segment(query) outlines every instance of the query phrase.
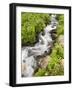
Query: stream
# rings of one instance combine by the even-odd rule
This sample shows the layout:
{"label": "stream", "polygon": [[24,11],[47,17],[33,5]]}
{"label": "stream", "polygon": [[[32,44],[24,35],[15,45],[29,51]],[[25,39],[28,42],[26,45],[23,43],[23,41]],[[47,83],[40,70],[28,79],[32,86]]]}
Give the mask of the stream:
{"label": "stream", "polygon": [[36,69],[37,67],[38,69],[38,64],[37,66],[38,60],[35,58],[40,57],[44,55],[48,55],[47,54],[49,55],[52,47],[53,45],[54,40],[53,39],[53,34],[56,30],[57,26],[58,23],[56,19],[56,15],[53,15],[52,13],[51,17],[51,21],[49,25],[48,25],[44,28],[44,32],[42,32],[38,35],[39,39],[39,43],[38,41],[33,47],[30,46],[22,47],[22,57],[21,55],[22,59],[22,67],[21,76],[24,77],[32,77]]}

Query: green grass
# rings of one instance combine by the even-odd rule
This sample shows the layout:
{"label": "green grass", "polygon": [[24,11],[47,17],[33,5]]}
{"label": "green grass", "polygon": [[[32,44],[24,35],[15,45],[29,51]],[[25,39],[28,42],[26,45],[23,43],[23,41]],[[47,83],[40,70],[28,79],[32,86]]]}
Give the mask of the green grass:
{"label": "green grass", "polygon": [[[33,44],[37,42],[37,38],[39,33],[44,30],[44,26],[45,28],[47,24],[50,23],[50,14],[45,14],[31,13],[26,13],[22,12],[21,15],[21,36],[22,46],[31,45],[35,45]],[[53,47],[52,49],[52,53],[50,55],[50,59],[47,67],[44,69],[39,68],[38,71],[33,75],[36,76],[53,76],[60,75],[64,75],[64,68],[62,64],[61,66],[61,60],[64,59],[64,47],[61,46],[59,42],[58,44],[58,40],[56,40],[56,42]],[[56,32],[57,30],[56,36],[57,34],[57,38],[61,35],[64,35],[64,15],[62,14],[57,14],[58,26]]]}

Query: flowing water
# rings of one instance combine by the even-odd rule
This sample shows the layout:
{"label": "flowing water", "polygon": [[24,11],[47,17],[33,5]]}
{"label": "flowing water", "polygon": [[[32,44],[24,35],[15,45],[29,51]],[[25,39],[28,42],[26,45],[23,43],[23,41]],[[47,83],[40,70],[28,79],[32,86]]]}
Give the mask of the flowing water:
{"label": "flowing water", "polygon": [[39,42],[36,43],[33,47],[29,46],[25,47],[22,48],[22,76],[24,77],[28,77],[33,76],[35,70],[38,66],[37,65],[38,60],[37,62],[36,57],[44,55],[45,53],[49,53],[52,46],[53,42],[51,34],[51,32],[56,30],[57,26],[58,23],[56,19],[56,15],[51,15],[51,23],[44,28],[44,34],[43,36],[42,31],[39,35]]}

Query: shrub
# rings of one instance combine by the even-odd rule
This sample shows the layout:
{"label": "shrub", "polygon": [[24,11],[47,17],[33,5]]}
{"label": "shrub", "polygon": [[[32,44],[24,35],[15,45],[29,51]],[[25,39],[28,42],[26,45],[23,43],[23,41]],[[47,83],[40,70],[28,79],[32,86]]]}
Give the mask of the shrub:
{"label": "shrub", "polygon": [[41,13],[43,14],[35,13],[26,13],[22,12],[21,15],[21,37],[22,45],[33,45],[36,41],[37,43],[37,38],[39,33],[44,30],[44,28],[47,24],[47,22],[48,24],[50,20],[49,16],[50,18],[49,14],[47,14]]}
{"label": "shrub", "polygon": [[64,15],[62,13],[61,15],[57,15],[58,24],[57,31],[57,35],[59,36],[60,35],[64,35]]}

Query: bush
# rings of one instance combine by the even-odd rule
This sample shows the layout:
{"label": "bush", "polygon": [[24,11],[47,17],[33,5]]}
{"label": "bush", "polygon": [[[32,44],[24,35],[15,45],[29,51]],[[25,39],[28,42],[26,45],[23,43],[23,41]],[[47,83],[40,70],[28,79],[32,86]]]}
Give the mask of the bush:
{"label": "bush", "polygon": [[38,70],[39,71],[35,73],[35,76],[45,76],[46,70],[47,69],[43,69],[39,68]]}
{"label": "bush", "polygon": [[[44,26],[45,28],[48,23],[49,25],[50,19],[50,14],[46,14],[32,13],[26,13],[22,12],[21,15],[21,36],[22,46],[25,45],[34,45],[34,43],[36,43],[38,38],[37,38],[39,33],[44,30]],[[56,41],[56,42],[53,48],[52,49],[52,53],[50,55],[50,59],[48,65],[46,69],[43,69],[39,68],[37,72],[35,72],[34,76],[47,76],[45,75],[49,76],[62,75],[64,75],[64,67],[60,64],[62,63],[60,63],[63,58],[64,60],[64,47],[61,46],[60,43],[59,44],[57,40]],[[58,38],[59,35],[64,35],[64,15],[60,14],[57,14],[57,18],[58,22],[57,32],[56,35],[57,33],[57,38]]]}
{"label": "bush", "polygon": [[64,58],[64,49],[60,44],[56,43],[54,47],[52,49],[52,53],[50,55],[50,59],[48,65],[46,69],[41,69],[39,68],[37,72],[36,71],[35,76],[53,76],[60,75],[64,75],[64,68],[62,64],[61,63]]}
{"label": "bush", "polygon": [[47,14],[45,14],[41,13],[43,14],[35,13],[26,13],[22,12],[21,15],[21,37],[22,45],[33,45],[36,41],[37,43],[37,38],[39,33],[44,30],[44,27],[49,23],[50,19],[49,17],[51,17]]}
{"label": "bush", "polygon": [[[48,65],[46,69],[38,69],[38,72],[35,73],[35,76],[53,76],[60,75],[64,75],[64,67],[61,63],[64,58],[64,47],[62,47],[62,46],[58,41],[57,39],[56,41],[52,49],[52,53],[50,55],[50,59]],[[58,36],[63,35],[64,35],[64,15],[60,14],[58,14],[57,17],[58,23],[57,32],[56,35],[57,33],[57,37],[58,39]]]}
{"label": "bush", "polygon": [[60,35],[64,35],[64,15],[62,13],[61,15],[57,15],[58,24],[57,31],[57,35],[59,36]]}
{"label": "bush", "polygon": [[63,75],[64,73],[64,69],[62,65],[61,64],[61,60],[64,59],[64,48],[58,43],[57,42],[52,50],[52,52],[50,56],[51,57],[50,61],[48,65],[48,69],[47,67],[48,71],[48,75]]}

